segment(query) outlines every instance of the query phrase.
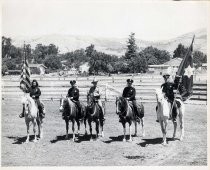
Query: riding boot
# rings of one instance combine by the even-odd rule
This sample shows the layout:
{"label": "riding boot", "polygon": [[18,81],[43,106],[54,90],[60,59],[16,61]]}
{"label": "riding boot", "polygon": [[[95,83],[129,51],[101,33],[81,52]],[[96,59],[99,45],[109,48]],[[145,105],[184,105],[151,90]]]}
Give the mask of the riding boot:
{"label": "riding boot", "polygon": [[21,118],[25,117],[24,116],[25,108],[23,105],[22,113],[18,116]]}

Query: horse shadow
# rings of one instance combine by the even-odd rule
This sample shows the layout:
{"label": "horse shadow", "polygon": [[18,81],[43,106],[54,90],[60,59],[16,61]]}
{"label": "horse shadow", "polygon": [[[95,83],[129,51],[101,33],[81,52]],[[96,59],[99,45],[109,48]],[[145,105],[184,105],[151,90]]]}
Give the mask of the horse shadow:
{"label": "horse shadow", "polygon": [[[61,141],[65,141],[70,140],[73,138],[73,134],[69,134],[68,137],[68,139],[66,139],[66,135],[59,136],[55,136],[57,137],[49,142],[54,143]],[[74,142],[79,143],[86,141],[90,141],[90,135],[83,135],[79,134],[81,135],[76,135],[76,141]],[[93,135],[92,135],[93,139],[97,136]]]}
{"label": "horse shadow", "polygon": [[[15,136],[17,137],[13,136],[7,136],[8,139],[12,139],[15,141],[11,144],[23,144],[26,140],[27,137],[26,136],[22,137],[19,137]],[[30,135],[29,137],[29,141],[33,140],[34,139],[34,135]]]}
{"label": "horse shadow", "polygon": [[[151,139],[141,139],[145,141],[144,142],[136,144],[139,145],[142,147],[145,147],[150,144],[153,145],[161,144],[163,142],[163,138],[155,138]],[[179,140],[177,138],[173,139],[174,138],[167,138],[167,143],[170,141]]]}
{"label": "horse shadow", "polygon": [[[122,142],[124,137],[124,135],[120,135],[118,136],[113,136],[108,138],[111,140],[103,141],[103,142],[107,144],[114,142]],[[129,136],[130,135],[126,135],[126,140],[128,140]],[[132,137],[135,137],[133,134]]]}

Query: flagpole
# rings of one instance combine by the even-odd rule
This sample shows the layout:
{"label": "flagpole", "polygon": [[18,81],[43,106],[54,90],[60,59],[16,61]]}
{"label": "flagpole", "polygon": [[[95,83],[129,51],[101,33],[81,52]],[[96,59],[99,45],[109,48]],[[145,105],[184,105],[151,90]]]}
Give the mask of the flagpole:
{"label": "flagpole", "polygon": [[[179,80],[177,88],[175,95],[175,97],[172,104],[172,108],[171,106],[169,117],[171,115],[172,111],[176,98],[176,97],[178,93],[178,91],[181,81]],[[189,53],[192,47],[194,40],[195,36],[194,34],[191,44],[189,49],[188,47],[188,50],[183,60],[184,60],[186,60],[186,57]],[[184,61],[182,63],[183,66],[184,62]],[[179,70],[178,70],[178,71],[182,72]],[[178,74],[179,73],[175,74],[178,75]],[[181,69],[181,66],[180,67]]]}

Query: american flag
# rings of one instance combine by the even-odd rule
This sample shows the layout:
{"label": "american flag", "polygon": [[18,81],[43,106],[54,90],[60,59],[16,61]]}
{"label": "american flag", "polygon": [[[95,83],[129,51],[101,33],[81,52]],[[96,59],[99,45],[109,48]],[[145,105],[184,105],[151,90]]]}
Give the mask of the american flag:
{"label": "american flag", "polygon": [[25,44],[24,46],[24,52],[23,63],[21,72],[20,83],[20,87],[24,92],[28,92],[30,87],[31,87],[30,80],[30,68],[29,68],[27,59],[25,51]]}

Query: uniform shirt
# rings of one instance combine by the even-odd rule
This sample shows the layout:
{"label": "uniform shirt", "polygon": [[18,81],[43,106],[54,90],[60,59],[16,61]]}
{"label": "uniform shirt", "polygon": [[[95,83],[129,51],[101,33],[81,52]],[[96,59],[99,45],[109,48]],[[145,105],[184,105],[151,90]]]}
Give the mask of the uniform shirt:
{"label": "uniform shirt", "polygon": [[125,87],[123,91],[123,95],[122,96],[126,98],[129,98],[130,101],[135,100],[136,100],[135,95],[136,97],[136,91],[134,87]]}
{"label": "uniform shirt", "polygon": [[75,87],[71,87],[68,91],[68,97],[73,97],[73,101],[74,100],[78,101],[79,99],[79,89]]}
{"label": "uniform shirt", "polygon": [[99,87],[95,86],[97,87],[92,86],[89,91],[89,96],[91,94],[95,96],[99,96],[98,97],[100,96],[100,91]]}
{"label": "uniform shirt", "polygon": [[175,84],[170,82],[166,82],[162,84],[161,87],[162,89],[163,87],[162,92],[164,92],[166,97],[171,101],[175,100],[174,99],[174,94],[173,90],[175,89]]}
{"label": "uniform shirt", "polygon": [[32,87],[29,89],[30,95],[30,97],[35,96],[35,99],[39,99],[40,94],[41,96],[41,92],[39,88],[40,87]]}

